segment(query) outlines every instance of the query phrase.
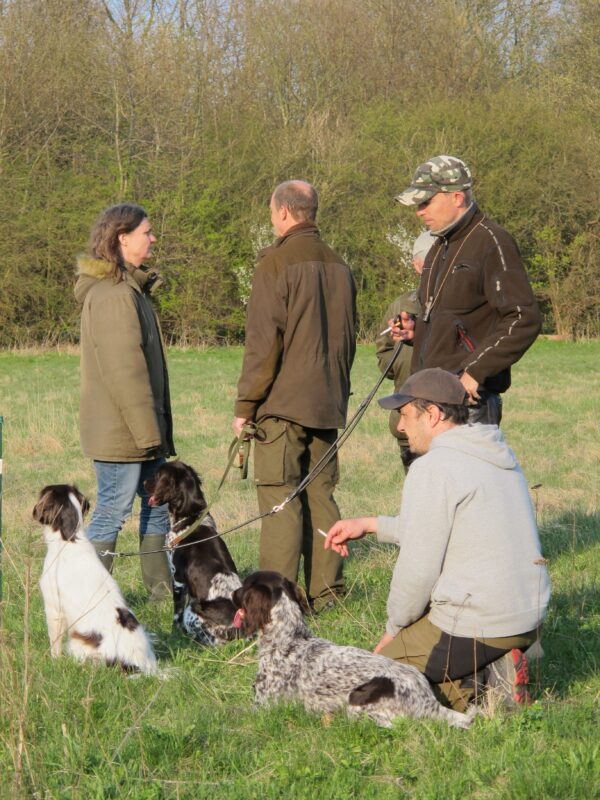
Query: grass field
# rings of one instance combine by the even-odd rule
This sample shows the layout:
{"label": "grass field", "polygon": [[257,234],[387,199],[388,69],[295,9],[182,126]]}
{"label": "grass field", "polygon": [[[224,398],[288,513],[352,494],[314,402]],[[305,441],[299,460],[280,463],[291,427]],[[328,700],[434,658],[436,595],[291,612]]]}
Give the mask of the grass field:
{"label": "grass field", "polygon": [[[503,430],[520,459],[532,490],[553,583],[553,600],[542,638],[545,656],[532,671],[536,704],[521,713],[479,719],[464,733],[436,723],[400,720],[392,730],[382,730],[367,721],[351,722],[342,715],[324,721],[293,705],[254,712],[251,708],[257,649],[239,641],[217,650],[203,649],[170,630],[170,603],[148,604],[137,558],[119,560],[113,571],[135,612],[155,636],[162,677],[130,679],[115,671],[50,658],[38,581],[44,554],[41,531],[30,516],[39,489],[48,482],[75,482],[93,501],[95,488],[92,466],[80,453],[77,428],[78,360],[76,353],[0,353],[0,415],[4,415],[3,582],[0,663],[0,798],[78,799],[241,798],[429,798],[600,798],[600,476],[600,342],[569,343],[540,340],[513,371],[514,386],[506,395]],[[211,498],[226,463],[235,387],[242,349],[172,351],[169,358],[178,455],[201,471]],[[402,481],[395,445],[387,430],[387,415],[374,403],[341,453],[341,480],[337,496],[343,515],[397,512]],[[345,603],[310,622],[319,635],[372,649],[383,631],[387,586],[395,558],[393,547],[358,542],[346,567],[350,592]],[[233,476],[222,492],[212,512],[222,530],[257,513],[254,486]],[[360,347],[353,375],[352,412],[378,378],[372,347]],[[257,567],[257,529],[247,527],[227,540],[242,574]],[[136,547],[135,518],[120,535],[119,550]]]}

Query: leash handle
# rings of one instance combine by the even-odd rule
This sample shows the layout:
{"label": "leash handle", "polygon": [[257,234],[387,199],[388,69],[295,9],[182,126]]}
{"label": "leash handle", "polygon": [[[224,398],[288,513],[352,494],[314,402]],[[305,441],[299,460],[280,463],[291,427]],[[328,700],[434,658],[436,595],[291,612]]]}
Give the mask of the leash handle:
{"label": "leash handle", "polygon": [[236,457],[242,450],[244,455],[242,467],[242,479],[247,477],[250,443],[256,433],[257,427],[254,422],[249,421],[244,424],[238,437],[231,442],[228,453],[228,462],[220,482],[217,489],[217,495],[222,487],[228,473]]}
{"label": "leash handle", "polygon": [[250,455],[251,442],[255,435],[257,426],[253,421],[245,423],[239,436],[231,442],[228,452],[228,462],[223,476],[217,490],[219,491],[224,482],[225,478],[234,462],[237,454],[239,462],[237,466],[241,471],[241,480],[247,480]]}

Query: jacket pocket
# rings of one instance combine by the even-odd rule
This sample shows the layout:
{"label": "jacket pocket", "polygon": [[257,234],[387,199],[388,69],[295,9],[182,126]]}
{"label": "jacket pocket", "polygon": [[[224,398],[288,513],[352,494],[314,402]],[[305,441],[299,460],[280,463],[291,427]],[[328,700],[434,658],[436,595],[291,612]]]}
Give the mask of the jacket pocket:
{"label": "jacket pocket", "polygon": [[456,342],[459,347],[470,353],[474,352],[477,348],[477,344],[473,338],[465,328],[460,320],[455,320],[454,325],[456,333]]}
{"label": "jacket pocket", "polygon": [[259,423],[255,436],[254,479],[257,485],[285,485],[285,468],[288,422],[277,418],[266,418]]}
{"label": "jacket pocket", "polygon": [[443,286],[440,307],[451,310],[458,314],[468,312],[479,306],[485,299],[480,285],[481,273],[475,266],[463,261],[454,265]]}

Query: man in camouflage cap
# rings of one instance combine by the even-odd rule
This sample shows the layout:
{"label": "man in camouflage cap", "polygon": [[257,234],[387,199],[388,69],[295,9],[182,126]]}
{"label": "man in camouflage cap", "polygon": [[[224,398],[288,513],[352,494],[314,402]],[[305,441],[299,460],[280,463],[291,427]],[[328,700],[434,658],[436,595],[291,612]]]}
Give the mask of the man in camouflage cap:
{"label": "man in camouflage cap", "polygon": [[417,168],[410,186],[395,198],[401,204],[416,207],[416,214],[435,238],[426,258],[417,295],[422,311],[414,324],[407,313],[391,333],[395,341],[402,339],[413,345],[411,372],[437,366],[457,374],[470,398],[470,420],[492,424],[500,424],[502,406],[500,394],[510,387],[510,366],[519,360],[538,335],[541,325],[541,316],[514,240],[502,227],[487,218],[473,200],[471,172],[464,162],[453,156],[441,155],[428,160]]}

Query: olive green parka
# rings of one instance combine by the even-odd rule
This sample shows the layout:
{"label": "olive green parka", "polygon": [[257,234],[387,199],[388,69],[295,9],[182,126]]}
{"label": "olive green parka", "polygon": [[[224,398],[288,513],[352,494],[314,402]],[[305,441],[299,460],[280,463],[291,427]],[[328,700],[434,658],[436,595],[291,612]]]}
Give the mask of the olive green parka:
{"label": "olive green parka", "polygon": [[94,460],[116,462],[133,462],[174,455],[169,385],[164,346],[157,317],[150,298],[150,290],[159,283],[156,272],[127,265],[117,282],[112,275],[113,266],[105,261],[88,257],[79,257],[77,268],[78,277],[74,295],[82,305],[81,328],[81,361],[80,434],[83,453]]}

